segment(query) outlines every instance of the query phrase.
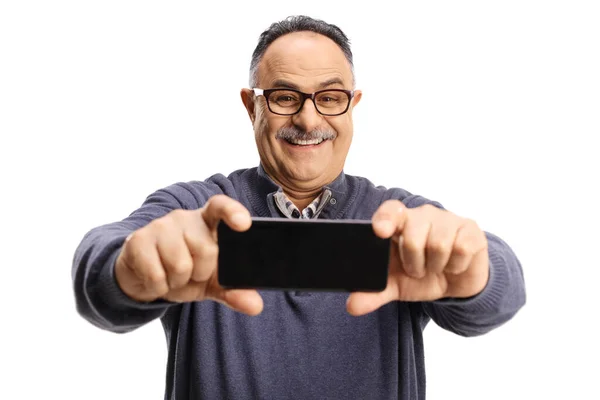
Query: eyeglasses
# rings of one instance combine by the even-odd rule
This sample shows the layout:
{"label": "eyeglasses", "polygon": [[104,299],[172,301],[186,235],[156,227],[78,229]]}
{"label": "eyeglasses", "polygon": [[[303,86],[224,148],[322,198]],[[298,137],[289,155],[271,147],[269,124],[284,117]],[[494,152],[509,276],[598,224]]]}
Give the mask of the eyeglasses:
{"label": "eyeglasses", "polygon": [[256,96],[264,95],[269,109],[274,114],[287,116],[296,114],[300,112],[306,100],[309,99],[313,101],[316,111],[325,116],[337,116],[346,113],[349,108],[350,102],[354,95],[354,91],[339,89],[329,89],[317,91],[311,94],[292,89],[262,89],[254,88],[253,90]]}

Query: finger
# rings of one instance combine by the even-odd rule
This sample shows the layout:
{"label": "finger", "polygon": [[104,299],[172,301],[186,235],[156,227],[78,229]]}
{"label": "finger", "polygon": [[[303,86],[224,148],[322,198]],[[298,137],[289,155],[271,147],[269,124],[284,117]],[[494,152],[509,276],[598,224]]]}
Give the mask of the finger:
{"label": "finger", "polygon": [[262,311],[264,306],[262,297],[260,295],[256,290],[242,289],[232,289],[224,291],[222,298],[225,304],[236,311],[252,316],[259,315]]}
{"label": "finger", "polygon": [[426,263],[426,246],[427,240],[431,227],[431,222],[422,218],[420,214],[414,214],[411,218],[407,220],[399,242],[400,256],[402,263],[402,268],[408,276],[416,278],[422,278],[426,273],[425,267]]}
{"label": "finger", "polygon": [[193,260],[193,268],[191,276],[191,280],[198,282],[205,282],[215,273],[218,263],[218,245],[214,237],[211,235],[206,226],[200,226],[196,225],[195,229],[185,230],[184,237]]}
{"label": "finger", "polygon": [[159,229],[160,235],[157,241],[157,247],[161,262],[166,272],[168,285],[170,289],[177,289],[186,285],[190,279],[193,268],[193,260],[180,228],[170,225],[166,222],[159,222],[162,220],[156,220],[157,229]]}
{"label": "finger", "polygon": [[228,226],[237,231],[244,231],[250,228],[251,224],[251,216],[247,209],[239,202],[225,195],[215,195],[209,199],[205,206],[200,211],[202,216],[210,231],[215,232],[218,225],[219,221],[223,220]]}
{"label": "finger", "polygon": [[[172,235],[170,235],[177,238],[178,243],[182,243],[184,248],[180,249],[190,258],[185,261],[190,263],[189,266],[190,270],[186,272],[187,284],[191,280],[198,282],[202,282],[207,281],[214,272],[217,264],[218,249],[216,235],[212,234],[203,219],[199,221],[195,212],[180,210],[176,210],[170,214],[182,231]],[[168,243],[168,239],[164,242]],[[183,287],[181,285],[176,287]]]}
{"label": "finger", "polygon": [[216,301],[233,309],[251,316],[259,315],[263,308],[263,301],[261,296],[256,290],[236,289],[228,290],[221,287],[214,288],[211,293],[209,289],[210,285],[206,282],[197,282],[191,281],[186,286],[169,292],[164,298],[167,300],[177,302],[187,302],[210,299]]}
{"label": "finger", "polygon": [[169,301],[182,303],[195,301],[199,299],[204,299],[204,296],[206,288],[206,282],[199,282],[189,281],[186,285],[180,288],[172,290],[163,297]]}
{"label": "finger", "polygon": [[453,274],[460,274],[466,271],[469,265],[470,265],[475,254],[487,248],[487,241],[484,234],[473,221],[467,221],[458,231],[453,247],[451,256],[446,267],[445,272]]}
{"label": "finger", "polygon": [[459,225],[456,217],[449,213],[431,225],[426,246],[426,270],[435,274],[443,272],[451,256]]}
{"label": "finger", "polygon": [[487,249],[483,249],[474,255],[471,262],[466,271],[461,274],[455,275],[447,275],[449,286],[448,284],[447,292],[444,297],[451,297],[462,298],[475,296],[485,289],[489,279],[489,257]]}
{"label": "finger", "polygon": [[145,298],[154,299],[167,293],[169,289],[167,277],[162,264],[156,244],[156,239],[148,235],[147,230],[140,230],[133,233],[128,239],[123,250],[123,258],[122,260],[126,267],[134,273],[142,283]]}
{"label": "finger", "polygon": [[390,302],[398,299],[398,287],[396,281],[389,276],[387,286],[383,291],[375,293],[357,292],[351,293],[347,301],[346,307],[348,313],[354,316],[361,316],[367,314],[376,310]]}
{"label": "finger", "polygon": [[248,315],[253,316],[260,314],[264,308],[263,300],[258,291],[250,289],[225,289],[218,284],[215,277],[213,276],[214,280],[207,287],[206,297],[216,301],[229,307],[236,311],[244,313]]}
{"label": "finger", "polygon": [[397,200],[387,200],[377,210],[373,216],[372,221],[374,233],[381,238],[386,239],[391,237],[394,233],[401,232],[404,226],[406,219],[406,206],[401,202]]}

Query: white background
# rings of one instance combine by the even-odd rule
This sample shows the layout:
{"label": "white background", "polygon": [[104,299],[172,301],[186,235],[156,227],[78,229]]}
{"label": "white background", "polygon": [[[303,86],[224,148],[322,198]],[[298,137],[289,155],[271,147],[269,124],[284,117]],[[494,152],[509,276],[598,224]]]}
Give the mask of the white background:
{"label": "white background", "polygon": [[130,334],[119,335],[98,330],[76,314],[71,286],[71,261],[81,237],[92,227],[124,218],[154,190],[178,181],[198,180],[258,164],[250,123],[237,93],[246,86],[249,61],[259,34],[271,23],[292,14],[307,14],[341,26],[353,43],[358,86],[365,94],[355,113],[355,137],[345,172],[365,176],[377,184],[400,187],[436,200],[460,215],[476,219],[483,228],[501,236],[514,248],[524,267],[529,303],[508,324],[482,337],[464,339],[431,325],[426,330],[428,399],[467,399],[600,398],[597,382],[599,351],[596,320],[599,269],[598,140],[600,136],[600,13],[596,1],[435,1],[401,2],[392,8],[376,1],[351,4],[347,1],[244,2],[70,1],[14,1],[0,4],[0,136],[2,289],[0,293],[3,310],[0,346],[2,398],[163,399],[166,347],[160,322],[154,322]]}

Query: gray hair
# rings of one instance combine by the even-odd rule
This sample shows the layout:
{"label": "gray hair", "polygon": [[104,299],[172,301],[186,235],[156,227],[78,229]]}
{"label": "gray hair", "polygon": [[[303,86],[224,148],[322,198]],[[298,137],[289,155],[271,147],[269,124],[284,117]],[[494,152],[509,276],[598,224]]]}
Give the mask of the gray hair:
{"label": "gray hair", "polygon": [[291,16],[279,22],[274,23],[260,35],[258,43],[253,53],[250,68],[250,87],[253,88],[258,84],[258,66],[269,45],[281,36],[295,32],[310,31],[327,37],[335,42],[341,49],[351,67],[354,86],[354,72],[353,57],[349,39],[340,28],[335,25],[326,23],[326,22],[306,16]]}

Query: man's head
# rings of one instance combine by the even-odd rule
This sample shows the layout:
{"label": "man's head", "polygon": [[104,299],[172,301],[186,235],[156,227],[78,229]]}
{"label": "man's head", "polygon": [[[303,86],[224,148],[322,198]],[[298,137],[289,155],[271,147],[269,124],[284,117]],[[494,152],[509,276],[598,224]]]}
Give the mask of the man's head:
{"label": "man's head", "polygon": [[[250,89],[243,89],[241,93],[242,99],[254,126],[255,137],[262,165],[270,176],[286,190],[296,192],[314,192],[335,179],[342,170],[352,139],[353,132],[352,109],[361,99],[361,91],[354,91],[354,76],[351,52],[348,39],[337,26],[299,15],[274,24],[260,36],[259,42],[253,54],[250,71]],[[309,94],[330,89],[317,95],[314,102],[293,91],[269,91],[269,89],[290,89]],[[266,90],[262,93],[254,88]]]}

